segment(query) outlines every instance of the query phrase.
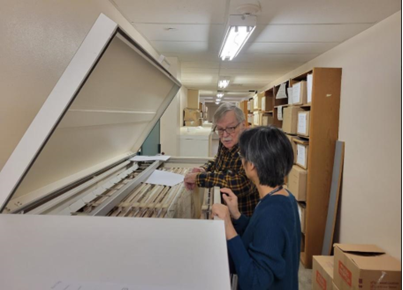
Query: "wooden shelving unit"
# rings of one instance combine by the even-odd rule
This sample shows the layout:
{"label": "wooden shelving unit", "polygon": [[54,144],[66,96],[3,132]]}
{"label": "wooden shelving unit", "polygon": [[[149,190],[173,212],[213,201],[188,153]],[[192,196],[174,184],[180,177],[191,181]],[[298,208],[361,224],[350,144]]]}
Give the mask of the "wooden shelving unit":
{"label": "wooden shelving unit", "polygon": [[[302,236],[301,261],[306,268],[312,268],[312,256],[321,254],[324,237],[330,190],[335,148],[335,144],[338,138],[341,77],[341,68],[315,68],[289,80],[287,86],[292,86],[301,81],[307,81],[308,74],[313,74],[312,89],[312,99],[310,103],[301,105],[291,105],[297,106],[306,111],[310,111],[309,136],[305,136],[292,134],[302,142],[309,144],[307,162],[308,166],[307,171],[307,190],[305,204],[305,221],[301,221],[306,225]],[[277,118],[279,106],[288,106],[288,99],[277,99],[275,98],[281,84],[279,84],[265,91],[266,101],[266,108],[261,108],[266,115],[268,111],[272,112],[273,125],[282,129],[282,121]]]}
{"label": "wooden shelving unit", "polygon": [[303,108],[310,111],[309,137],[299,136],[298,137],[309,141],[307,187],[305,217],[305,232],[303,236],[303,247],[301,253],[301,261],[306,268],[312,268],[312,256],[321,254],[324,237],[327,213],[329,200],[335,148],[335,144],[338,138],[341,77],[342,72],[340,68],[314,68],[314,69],[294,78],[290,80],[290,86],[302,80],[307,80],[307,75],[313,73],[312,100],[310,104],[302,105]]}
{"label": "wooden shelving unit", "polygon": [[248,118],[249,111],[248,110],[248,101],[245,100],[240,102],[240,107],[244,114],[245,120],[245,127],[249,127]]}

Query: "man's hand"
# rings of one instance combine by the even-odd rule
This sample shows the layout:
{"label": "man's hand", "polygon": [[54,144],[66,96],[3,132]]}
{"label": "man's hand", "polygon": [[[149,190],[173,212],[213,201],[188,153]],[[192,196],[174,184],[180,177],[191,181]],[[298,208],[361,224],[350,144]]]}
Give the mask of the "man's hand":
{"label": "man's hand", "polygon": [[200,167],[196,168],[193,168],[191,172],[192,173],[201,172],[205,172],[205,169]]}
{"label": "man's hand", "polygon": [[184,181],[185,186],[187,190],[193,190],[195,188],[196,184],[196,177],[199,173],[197,172],[195,173],[189,173],[185,176]]}
{"label": "man's hand", "polygon": [[228,207],[231,217],[236,220],[241,216],[241,212],[240,214],[238,207],[237,196],[228,188],[222,188],[220,191],[223,193],[222,196],[224,200]]}

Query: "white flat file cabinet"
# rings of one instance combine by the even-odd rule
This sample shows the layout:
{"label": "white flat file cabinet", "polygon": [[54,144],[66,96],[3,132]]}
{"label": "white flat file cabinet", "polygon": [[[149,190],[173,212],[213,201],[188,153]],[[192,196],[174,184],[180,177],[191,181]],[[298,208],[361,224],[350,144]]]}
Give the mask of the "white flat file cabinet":
{"label": "white flat file cabinet", "polygon": [[145,183],[154,170],[165,170],[184,175],[191,168],[206,163],[208,154],[203,158],[172,158],[168,161],[136,162],[131,161],[181,86],[179,82],[113,21],[101,14],[0,173],[0,258],[0,289],[224,289],[230,289],[224,222],[219,220],[200,220],[201,199],[184,189],[183,182],[173,186]]}

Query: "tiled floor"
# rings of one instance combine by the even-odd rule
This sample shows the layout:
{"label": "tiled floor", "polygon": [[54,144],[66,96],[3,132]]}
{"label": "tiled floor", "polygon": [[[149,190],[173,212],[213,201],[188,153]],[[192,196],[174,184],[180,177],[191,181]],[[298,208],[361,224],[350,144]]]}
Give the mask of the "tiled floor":
{"label": "tiled floor", "polygon": [[305,268],[300,262],[299,273],[299,290],[311,290],[312,288],[312,269],[305,269]]}

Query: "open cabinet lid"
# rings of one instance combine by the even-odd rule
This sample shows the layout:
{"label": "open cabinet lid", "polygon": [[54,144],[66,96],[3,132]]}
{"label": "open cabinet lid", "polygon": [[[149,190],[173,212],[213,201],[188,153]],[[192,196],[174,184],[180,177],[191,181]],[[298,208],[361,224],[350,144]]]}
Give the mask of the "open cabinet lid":
{"label": "open cabinet lid", "polygon": [[30,201],[40,198],[45,194],[62,188],[126,158],[136,153],[182,85],[177,80],[113,21],[101,13],[93,26],[45,102],[0,173],[0,212],[4,210],[7,204],[7,210],[11,211],[24,205],[21,197],[30,195]]}

